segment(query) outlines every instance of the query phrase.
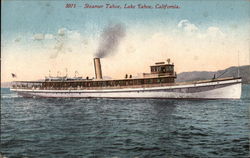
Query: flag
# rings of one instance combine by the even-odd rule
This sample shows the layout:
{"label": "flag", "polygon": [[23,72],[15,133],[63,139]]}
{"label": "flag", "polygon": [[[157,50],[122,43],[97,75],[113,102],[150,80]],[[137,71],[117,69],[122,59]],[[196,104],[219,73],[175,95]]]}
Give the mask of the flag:
{"label": "flag", "polygon": [[16,74],[12,73],[11,72],[12,78],[16,78],[17,77]]}

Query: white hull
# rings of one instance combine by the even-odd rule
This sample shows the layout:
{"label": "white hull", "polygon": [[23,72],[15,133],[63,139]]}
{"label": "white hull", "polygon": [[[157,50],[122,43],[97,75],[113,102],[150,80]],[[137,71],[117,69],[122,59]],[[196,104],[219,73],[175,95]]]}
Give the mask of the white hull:
{"label": "white hull", "polygon": [[170,86],[157,87],[145,88],[130,88],[116,89],[94,90],[43,90],[21,89],[10,89],[16,92],[20,95],[28,97],[46,97],[79,98],[158,98],[181,99],[240,99],[241,95],[241,90],[242,86],[241,79],[234,79],[230,80],[220,81],[214,82],[202,83]]}

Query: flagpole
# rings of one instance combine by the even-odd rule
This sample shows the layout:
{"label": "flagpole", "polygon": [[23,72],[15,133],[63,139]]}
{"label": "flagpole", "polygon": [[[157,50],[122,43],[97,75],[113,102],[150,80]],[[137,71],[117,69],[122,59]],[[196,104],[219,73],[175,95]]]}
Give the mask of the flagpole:
{"label": "flagpole", "polygon": [[238,77],[240,77],[239,66],[240,66],[239,63],[239,50],[238,52],[238,70],[237,74],[238,72]]}

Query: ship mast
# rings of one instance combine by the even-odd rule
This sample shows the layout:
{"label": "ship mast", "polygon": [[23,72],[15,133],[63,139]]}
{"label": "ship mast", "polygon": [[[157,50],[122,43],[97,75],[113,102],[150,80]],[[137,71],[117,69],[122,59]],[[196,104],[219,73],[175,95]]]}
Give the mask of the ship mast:
{"label": "ship mast", "polygon": [[65,68],[66,73],[66,77],[68,77],[68,70],[69,69]]}
{"label": "ship mast", "polygon": [[240,66],[239,63],[239,50],[238,52],[238,71],[237,69],[238,73],[237,71],[238,75],[236,76],[240,77],[239,66]]}

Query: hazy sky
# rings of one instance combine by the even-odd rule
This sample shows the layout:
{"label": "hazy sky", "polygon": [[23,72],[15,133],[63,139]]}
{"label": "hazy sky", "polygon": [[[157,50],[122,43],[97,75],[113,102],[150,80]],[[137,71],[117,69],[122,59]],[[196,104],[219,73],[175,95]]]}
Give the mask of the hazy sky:
{"label": "hazy sky", "polygon": [[[250,59],[250,0],[208,0],[204,1],[194,0],[170,0],[126,1],[118,0],[106,1],[102,0],[96,1],[93,0],[89,1],[80,0],[72,1],[54,1],[2,0],[2,6],[1,55],[1,82],[12,81],[10,73],[15,73],[19,80],[32,80],[41,79],[51,71],[51,75],[56,75],[60,71],[60,75],[65,75],[65,68],[72,77],[77,70],[81,76],[94,76],[93,58],[98,48],[103,33],[108,26],[113,26],[118,24],[124,26],[125,32],[113,54],[102,59],[103,76],[110,76],[116,78],[123,78],[126,73],[136,75],[143,72],[149,72],[149,66],[159,61],[166,61],[169,57],[175,64],[175,70],[179,73],[185,71],[203,70],[212,71],[223,69],[232,66],[238,66],[238,51],[239,53],[239,65],[249,65]],[[178,5],[180,9],[140,9],[136,7],[135,9],[126,9],[122,8],[125,4],[129,5],[132,4],[136,6],[140,4],[150,5],[154,8],[156,4]],[[94,9],[83,8],[84,4],[100,5],[104,5],[104,8]],[[111,4],[120,5],[121,9],[109,9],[105,8],[106,4]],[[76,4],[76,8],[65,8],[66,3],[71,3]]]}

